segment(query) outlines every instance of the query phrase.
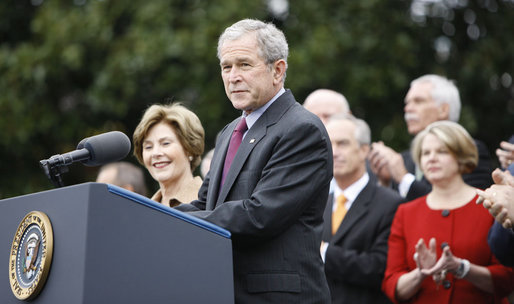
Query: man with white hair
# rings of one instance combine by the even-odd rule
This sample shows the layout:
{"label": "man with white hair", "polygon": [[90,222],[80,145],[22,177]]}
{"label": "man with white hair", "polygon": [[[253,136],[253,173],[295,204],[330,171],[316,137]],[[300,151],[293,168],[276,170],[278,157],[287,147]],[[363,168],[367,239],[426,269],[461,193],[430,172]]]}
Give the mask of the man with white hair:
{"label": "man with white hair", "polygon": [[[432,122],[443,120],[458,122],[461,108],[461,103],[458,89],[453,82],[442,76],[430,74],[419,77],[412,81],[408,92],[405,98],[404,112],[408,131],[413,136],[421,131]],[[399,153],[387,146],[382,142],[372,143],[372,148],[369,158],[370,168],[377,176],[381,184],[397,186],[399,193],[409,201],[426,194],[430,191],[431,185],[424,179],[420,170],[415,166],[409,150]],[[483,189],[489,187],[492,183],[490,176],[491,172],[490,157],[488,150],[482,142],[475,140],[479,153],[479,162],[477,168],[471,173],[463,176],[465,182],[472,186]]]}

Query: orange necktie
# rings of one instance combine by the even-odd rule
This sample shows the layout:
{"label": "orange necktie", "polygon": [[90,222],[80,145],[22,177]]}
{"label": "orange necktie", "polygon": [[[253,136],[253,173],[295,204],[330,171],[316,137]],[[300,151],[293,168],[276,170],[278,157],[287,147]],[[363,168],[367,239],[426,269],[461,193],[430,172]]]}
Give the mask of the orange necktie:
{"label": "orange necktie", "polygon": [[341,223],[347,211],[346,207],[345,206],[345,202],[347,201],[346,197],[342,194],[337,197],[336,202],[337,204],[336,209],[332,214],[332,234],[335,234]]}

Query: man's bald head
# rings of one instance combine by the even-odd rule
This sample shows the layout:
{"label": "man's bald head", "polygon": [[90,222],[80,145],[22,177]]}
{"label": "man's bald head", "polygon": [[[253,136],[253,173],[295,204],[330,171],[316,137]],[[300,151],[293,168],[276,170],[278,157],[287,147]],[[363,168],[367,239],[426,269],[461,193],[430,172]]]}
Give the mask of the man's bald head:
{"label": "man's bald head", "polygon": [[316,115],[320,118],[325,125],[332,116],[336,114],[349,114],[351,113],[347,99],[340,93],[332,90],[326,89],[317,89],[307,96],[303,104],[304,108]]}

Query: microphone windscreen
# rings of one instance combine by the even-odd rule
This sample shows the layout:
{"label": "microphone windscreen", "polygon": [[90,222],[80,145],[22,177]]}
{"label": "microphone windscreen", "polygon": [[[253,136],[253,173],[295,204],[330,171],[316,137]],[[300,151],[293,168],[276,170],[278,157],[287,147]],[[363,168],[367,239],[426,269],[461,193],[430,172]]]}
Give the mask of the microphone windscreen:
{"label": "microphone windscreen", "polygon": [[129,138],[124,133],[117,131],[113,131],[86,138],[79,143],[80,148],[85,148],[90,152],[90,156],[89,160],[82,161],[83,164],[87,166],[98,166],[123,159],[127,156],[131,149],[131,143]]}
{"label": "microphone windscreen", "polygon": [[90,137],[89,137],[82,139],[78,144],[76,148],[78,150],[85,148],[85,146],[84,148],[85,144]]}

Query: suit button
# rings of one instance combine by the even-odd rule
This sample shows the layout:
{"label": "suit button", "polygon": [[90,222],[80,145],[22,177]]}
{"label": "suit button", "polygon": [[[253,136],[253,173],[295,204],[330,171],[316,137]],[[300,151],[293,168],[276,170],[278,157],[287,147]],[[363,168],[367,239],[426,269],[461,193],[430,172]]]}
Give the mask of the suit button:
{"label": "suit button", "polygon": [[445,217],[449,216],[450,212],[449,210],[443,210],[442,212],[442,216]]}
{"label": "suit button", "polygon": [[448,280],[444,280],[442,283],[442,284],[445,290],[446,289],[450,289],[451,287],[451,282]]}

